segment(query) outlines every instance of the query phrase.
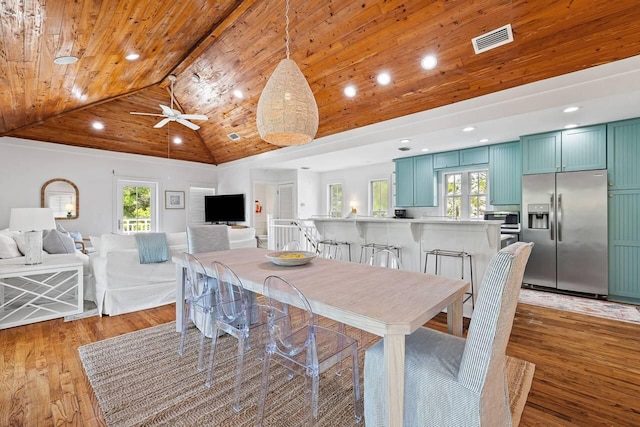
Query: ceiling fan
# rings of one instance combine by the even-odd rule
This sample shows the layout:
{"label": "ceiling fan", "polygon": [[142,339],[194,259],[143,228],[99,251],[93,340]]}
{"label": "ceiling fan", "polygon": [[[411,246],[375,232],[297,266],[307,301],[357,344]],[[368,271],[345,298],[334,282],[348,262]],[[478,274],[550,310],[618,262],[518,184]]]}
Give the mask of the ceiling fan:
{"label": "ceiling fan", "polygon": [[189,121],[190,120],[208,120],[208,116],[201,114],[184,114],[173,108],[174,98],[173,90],[176,79],[175,75],[172,74],[168,76],[171,83],[171,95],[170,106],[159,104],[163,114],[132,112],[129,114],[163,117],[153,128],[160,128],[164,126],[169,122],[174,121],[188,127],[193,130],[197,130],[201,127]]}

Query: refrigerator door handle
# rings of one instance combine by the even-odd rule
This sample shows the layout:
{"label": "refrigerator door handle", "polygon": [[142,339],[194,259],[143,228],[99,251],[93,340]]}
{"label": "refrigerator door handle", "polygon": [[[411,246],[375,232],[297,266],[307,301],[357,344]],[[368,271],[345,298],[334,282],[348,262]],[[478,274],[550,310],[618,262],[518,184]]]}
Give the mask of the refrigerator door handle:
{"label": "refrigerator door handle", "polygon": [[555,213],[554,200],[555,194],[551,192],[550,196],[549,223],[550,232],[550,236],[551,240],[555,240],[554,233],[554,226],[555,220],[554,211]]}
{"label": "refrigerator door handle", "polygon": [[558,241],[562,241],[562,194],[558,192],[557,211],[557,219],[558,217],[557,226],[557,231]]}

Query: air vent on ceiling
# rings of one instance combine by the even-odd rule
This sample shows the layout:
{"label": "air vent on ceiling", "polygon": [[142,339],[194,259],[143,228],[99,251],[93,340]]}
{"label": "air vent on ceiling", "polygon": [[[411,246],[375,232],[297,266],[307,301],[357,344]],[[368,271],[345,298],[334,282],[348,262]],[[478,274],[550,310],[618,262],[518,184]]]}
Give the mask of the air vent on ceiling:
{"label": "air vent on ceiling", "polygon": [[241,136],[234,132],[231,133],[227,135],[231,140],[235,142],[235,141],[239,141],[241,138]]}
{"label": "air vent on ceiling", "polygon": [[412,148],[404,146],[403,146],[401,147],[399,147],[398,150],[401,151],[408,151]]}
{"label": "air vent on ceiling", "polygon": [[472,39],[472,42],[475,53],[478,54],[495,48],[505,44],[513,42],[513,33],[510,23],[504,26],[479,36]]}

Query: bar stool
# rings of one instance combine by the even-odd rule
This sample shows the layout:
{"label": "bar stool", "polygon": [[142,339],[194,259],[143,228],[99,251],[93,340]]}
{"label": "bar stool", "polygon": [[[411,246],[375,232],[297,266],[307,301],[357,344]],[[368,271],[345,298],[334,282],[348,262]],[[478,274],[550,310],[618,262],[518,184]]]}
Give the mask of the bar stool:
{"label": "bar stool", "polygon": [[330,259],[342,259],[342,255],[341,246],[347,246],[348,256],[348,260],[351,261],[351,249],[350,242],[343,241],[339,241],[332,239],[325,239],[318,242],[318,246],[320,254],[322,257]]}
{"label": "bar stool", "polygon": [[475,308],[473,272],[472,254],[464,251],[455,251],[438,249],[434,249],[429,251],[425,251],[425,260],[424,273],[427,273],[427,270],[429,255],[435,255],[435,265],[434,274],[439,275],[441,271],[441,261],[440,257],[446,257],[457,258],[461,260],[461,279],[464,279],[464,263],[465,259],[468,259],[470,276],[470,292],[466,292],[463,301],[463,303],[471,299],[472,303],[472,308]]}
{"label": "bar stool", "polygon": [[399,259],[401,259],[401,247],[396,245],[383,244],[377,243],[367,243],[362,245],[361,246],[361,250],[359,263],[367,263],[378,251],[383,250],[388,250],[394,252]]}

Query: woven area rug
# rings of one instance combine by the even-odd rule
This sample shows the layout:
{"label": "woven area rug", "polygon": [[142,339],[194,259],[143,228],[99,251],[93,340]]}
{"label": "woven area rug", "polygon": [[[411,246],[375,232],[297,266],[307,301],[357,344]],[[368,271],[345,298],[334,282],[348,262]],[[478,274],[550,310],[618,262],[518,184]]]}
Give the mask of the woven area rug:
{"label": "woven area rug", "polygon": [[523,288],[520,293],[519,302],[522,303],[578,313],[592,316],[640,324],[640,307],[638,306],[588,298]]}
{"label": "woven area rug", "polygon": [[[236,414],[232,409],[232,394],[237,340],[228,336],[220,338],[216,359],[215,384],[209,389],[204,386],[206,373],[196,371],[199,330],[190,328],[185,355],[181,358],[176,354],[180,337],[173,322],[79,347],[80,357],[108,426],[195,426],[252,426],[255,420],[262,365],[256,356],[264,350],[253,349],[245,357],[245,380],[243,388],[243,410]],[[297,377],[289,382],[285,371],[272,363],[270,385],[267,403],[265,425],[282,427],[303,425],[304,405],[303,379]],[[320,380],[320,419],[318,424],[322,426],[356,426],[354,417],[351,372],[347,369],[340,377],[330,370]],[[516,427],[524,408],[534,372],[534,364],[509,357],[507,363],[512,413]],[[378,338],[364,333],[360,338],[370,346]],[[348,331],[355,336],[360,336],[359,331]],[[364,350],[361,354],[361,363],[364,356]]]}

